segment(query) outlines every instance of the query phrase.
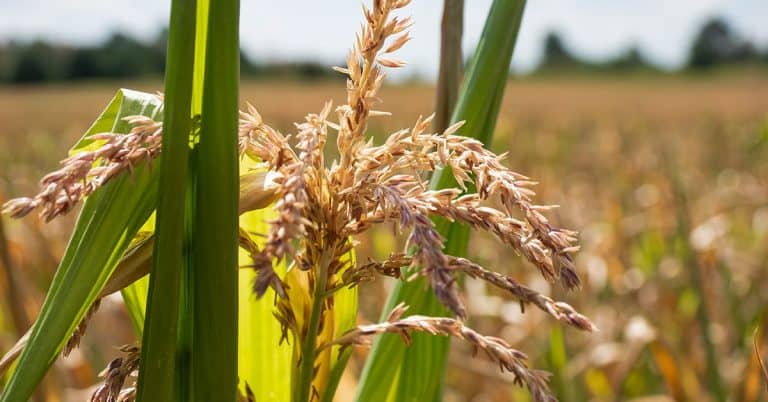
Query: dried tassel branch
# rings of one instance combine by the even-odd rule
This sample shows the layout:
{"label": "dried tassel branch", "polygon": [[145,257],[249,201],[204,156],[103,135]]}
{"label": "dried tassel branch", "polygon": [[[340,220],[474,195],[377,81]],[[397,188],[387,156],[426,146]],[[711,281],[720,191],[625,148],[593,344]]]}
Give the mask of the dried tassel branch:
{"label": "dried tassel branch", "polygon": [[326,348],[332,345],[348,346],[353,345],[366,345],[370,343],[372,336],[387,333],[399,334],[406,344],[411,344],[411,334],[415,332],[424,332],[433,335],[449,336],[464,340],[473,346],[476,354],[481,351],[490,359],[497,363],[502,371],[508,371],[514,375],[516,384],[527,387],[537,402],[548,402],[557,400],[550,394],[547,384],[549,373],[530,369],[526,363],[527,358],[525,354],[514,349],[502,339],[483,335],[464,325],[461,321],[451,318],[414,315],[402,318],[408,307],[401,303],[391,311],[386,322],[375,324],[359,326],[347,332],[332,342],[322,346]]}
{"label": "dried tassel branch", "polygon": [[[523,314],[527,304],[532,304],[559,321],[565,323],[581,330],[592,332],[600,330],[588,318],[577,311],[567,303],[554,300],[520,283],[511,277],[484,268],[468,259],[447,255],[447,269],[454,274],[461,272],[471,277],[485,281],[495,287],[505,291],[520,302]],[[344,286],[354,286],[360,283],[372,280],[376,274],[401,279],[401,268],[414,264],[412,257],[399,253],[392,253],[389,258],[383,261],[375,261],[369,258],[369,262],[346,272],[343,276]]]}
{"label": "dried tassel branch", "polygon": [[453,271],[462,272],[472,277],[481,279],[500,289],[504,290],[521,302],[521,311],[524,312],[524,305],[529,303],[536,306],[554,318],[560,321],[582,330],[593,332],[599,330],[587,317],[579,313],[568,304],[563,302],[556,301],[526,286],[519,283],[510,277],[486,269],[464,258],[453,257],[449,257],[449,266]]}
{"label": "dried tassel branch", "polygon": [[238,388],[237,398],[237,402],[256,402],[255,396],[253,392],[253,391],[248,383],[245,383],[244,388],[244,392],[239,389]]}
{"label": "dried tassel branch", "polygon": [[[442,134],[424,134],[432,118],[419,119],[410,131],[403,130],[395,133],[382,145],[363,150],[358,164],[357,185],[362,187],[376,185],[403,169],[414,171],[432,171],[444,167],[449,167],[463,190],[467,183],[475,184],[478,190],[477,203],[469,199],[463,200],[477,208],[480,201],[498,198],[506,209],[505,213],[485,207],[481,210],[475,209],[475,216],[454,211],[445,202],[443,208],[434,208],[434,213],[441,213],[454,220],[464,220],[475,227],[490,230],[537,266],[548,279],[559,279],[569,290],[580,285],[571,254],[579,248],[574,245],[576,232],[553,227],[540,211],[554,207],[534,205],[531,200],[535,193],[529,187],[536,184],[527,177],[512,171],[501,164],[502,157],[488,150],[477,140],[451,134],[460,128],[461,122],[450,127]],[[495,228],[485,227],[485,222],[498,222],[502,219],[507,219],[506,224]],[[478,221],[478,213],[491,213],[495,219],[488,221]],[[516,210],[523,213],[524,222],[512,218]],[[459,191],[449,190],[458,196]]]}
{"label": "dried tassel branch", "polygon": [[363,5],[365,23],[347,59],[347,68],[335,68],[347,76],[347,103],[337,108],[338,120],[337,146],[341,160],[331,174],[335,182],[347,187],[351,177],[348,173],[366,139],[367,120],[378,101],[377,94],[385,77],[379,66],[394,68],[403,67],[403,62],[377,56],[389,38],[399,34],[386,49],[385,53],[391,53],[403,46],[409,39],[407,30],[411,25],[411,20],[390,17],[390,13],[408,5],[410,0],[374,1],[372,10]]}
{"label": "dried tassel branch", "polygon": [[248,252],[253,263],[247,266],[256,270],[257,276],[254,282],[254,293],[259,297],[263,296],[267,289],[272,287],[280,298],[287,298],[286,287],[280,279],[276,272],[274,271],[271,259],[263,253],[263,252],[253,240],[249,234],[241,228],[239,235],[239,246]]}
{"label": "dried tassel branch", "polygon": [[377,274],[398,279],[402,279],[401,269],[412,264],[412,258],[402,253],[392,253],[385,261],[376,261],[370,258],[367,263],[344,271],[342,275],[342,286],[347,286],[351,287],[356,286],[363,282],[373,280]]}
{"label": "dried tassel branch", "polygon": [[[143,116],[130,116],[123,119],[134,127],[128,134],[105,133],[96,134],[88,138],[98,141],[104,141],[97,150],[82,152],[61,161],[62,168],[48,174],[40,182],[41,191],[33,197],[21,197],[7,201],[2,208],[2,213],[10,215],[14,218],[21,218],[40,208],[39,215],[46,223],[69,212],[86,197],[119,175],[132,172],[133,168],[141,163],[151,164],[161,153],[162,123]],[[249,114],[242,113],[240,128],[240,153],[267,161],[267,167],[272,168],[283,162],[297,159],[288,146],[274,150],[274,144],[287,144],[286,139],[278,132],[262,122],[261,117],[249,104]],[[265,187],[275,188],[277,176],[273,174],[268,176],[248,173],[241,177],[241,195],[240,212],[242,213],[272,202],[273,198],[259,198],[257,191]]]}
{"label": "dried tassel branch", "polygon": [[139,368],[140,350],[138,346],[125,346],[119,348],[126,356],[117,358],[111,361],[105,370],[101,372],[99,376],[105,379],[103,384],[97,387],[90,398],[90,402],[133,402],[135,399],[135,382],[129,387],[124,389],[125,384],[129,377],[136,378],[136,372]]}
{"label": "dried tassel branch", "polygon": [[123,119],[133,126],[132,130],[127,134],[100,133],[88,138],[104,142],[97,150],[82,152],[61,161],[62,168],[47,175],[40,182],[42,191],[31,198],[19,198],[11,200],[4,204],[3,211],[15,218],[23,217],[38,208],[42,208],[40,215],[43,220],[47,222],[60,215],[65,214],[86,197],[124,171],[130,171],[141,162],[150,162],[160,153],[162,124],[144,116],[130,116]]}
{"label": "dried tassel branch", "polygon": [[247,112],[240,111],[239,136],[239,146],[241,155],[247,155],[256,160],[263,160],[268,166],[269,170],[278,171],[283,165],[298,161],[298,157],[288,144],[288,139],[276,130],[264,123],[262,118],[256,109],[249,103],[247,106]]}
{"label": "dried tassel branch", "polygon": [[101,302],[101,298],[97,298],[88,310],[65,345],[62,351],[62,355],[66,357],[75,349],[79,346],[81,340],[87,329],[89,321],[98,310]]}

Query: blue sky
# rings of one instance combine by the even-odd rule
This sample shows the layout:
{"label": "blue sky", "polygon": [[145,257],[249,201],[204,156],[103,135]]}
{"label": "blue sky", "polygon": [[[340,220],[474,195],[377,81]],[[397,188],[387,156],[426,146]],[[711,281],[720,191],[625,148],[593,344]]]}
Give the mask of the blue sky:
{"label": "blue sky", "polygon": [[[724,15],[739,33],[764,48],[768,46],[768,0],[529,0],[513,63],[514,69],[524,71],[535,66],[540,57],[542,38],[552,28],[562,33],[567,45],[578,54],[593,59],[610,57],[631,44],[637,44],[652,61],[664,67],[673,68],[684,62],[689,44],[702,22],[714,15]],[[359,0],[291,0],[269,1],[242,0],[241,43],[247,53],[260,59],[289,60],[300,58],[332,63],[342,60],[361,19]],[[170,1],[150,0],[117,1],[113,0],[0,0],[0,40],[42,38],[64,43],[97,43],[114,31],[127,32],[141,38],[151,39],[167,21]],[[430,77],[435,74],[440,14],[442,2],[438,0],[414,0],[407,13],[416,20],[412,33],[415,38],[399,53],[411,66],[410,70]],[[473,46],[479,36],[491,0],[465,0],[465,52]]]}

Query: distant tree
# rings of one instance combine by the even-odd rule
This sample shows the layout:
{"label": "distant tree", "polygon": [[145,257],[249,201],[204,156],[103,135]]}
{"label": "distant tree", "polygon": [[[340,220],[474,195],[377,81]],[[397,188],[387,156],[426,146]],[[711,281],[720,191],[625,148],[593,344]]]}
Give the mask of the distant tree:
{"label": "distant tree", "polygon": [[695,38],[691,47],[689,58],[688,67],[694,69],[704,69],[723,64],[731,63],[755,61],[758,59],[758,53],[753,44],[740,38],[732,29],[728,23],[722,18],[713,18],[705,23]]}
{"label": "distant tree", "polygon": [[333,71],[325,65],[317,62],[307,61],[303,62],[299,62],[293,65],[298,75],[301,79],[310,80],[315,80],[337,75]]}
{"label": "distant tree", "polygon": [[96,49],[89,48],[78,48],[73,53],[69,67],[67,77],[71,79],[93,78],[105,76],[105,73],[99,65]]}
{"label": "distant tree", "polygon": [[16,56],[16,63],[12,70],[10,80],[16,83],[27,83],[47,81],[54,78],[52,67],[55,58],[52,46],[42,41],[37,41],[29,45],[20,47]]}
{"label": "distant tree", "polygon": [[115,33],[110,38],[99,50],[98,55],[99,63],[108,76],[117,78],[141,76],[150,73],[157,73],[163,71],[157,67],[156,55],[150,46],[145,45],[138,41],[121,33]]}
{"label": "distant tree", "polygon": [[159,32],[159,33],[151,45],[150,48],[152,56],[152,71],[164,73],[165,69],[165,63],[167,47],[168,37],[168,30],[169,29],[165,28]]}
{"label": "distant tree", "polygon": [[[126,78],[145,76],[160,76],[164,73],[168,30],[164,28],[152,41],[144,42],[122,33],[113,33],[104,43],[94,46],[70,47],[50,44],[45,42],[22,43],[12,42],[6,45],[0,44],[0,82],[16,82],[21,83],[64,80]],[[291,62],[256,62],[241,51],[241,74],[246,77],[312,80],[334,79],[342,77],[323,63],[307,60]]]}
{"label": "distant tree", "polygon": [[649,62],[647,60],[638,46],[633,45],[626,50],[617,58],[605,64],[605,67],[610,69],[627,71],[628,70],[648,70],[656,68]]}
{"label": "distant tree", "polygon": [[571,66],[578,63],[577,59],[567,50],[559,34],[555,32],[549,32],[546,36],[544,42],[544,55],[541,65],[544,67],[556,67]]}
{"label": "distant tree", "polygon": [[69,67],[68,77],[73,79],[90,78],[124,78],[162,74],[164,70],[165,50],[167,39],[167,31],[162,31],[153,42],[146,44],[121,33],[115,33],[104,43],[98,47],[78,48],[73,53]]}
{"label": "distant tree", "polygon": [[28,52],[24,52],[19,58],[14,71],[11,76],[11,81],[17,83],[24,83],[39,82],[48,80],[49,76],[46,71],[44,62],[39,58]]}
{"label": "distant tree", "polygon": [[3,82],[9,80],[11,72],[12,64],[12,54],[10,46],[4,44],[0,46],[0,82]]}
{"label": "distant tree", "polygon": [[245,52],[241,51],[240,54],[240,65],[241,75],[246,76],[255,76],[263,73],[263,69],[258,65],[251,60],[251,59]]}
{"label": "distant tree", "polygon": [[152,44],[152,47],[154,51],[160,54],[165,55],[167,46],[169,32],[168,28],[163,28],[158,34]]}

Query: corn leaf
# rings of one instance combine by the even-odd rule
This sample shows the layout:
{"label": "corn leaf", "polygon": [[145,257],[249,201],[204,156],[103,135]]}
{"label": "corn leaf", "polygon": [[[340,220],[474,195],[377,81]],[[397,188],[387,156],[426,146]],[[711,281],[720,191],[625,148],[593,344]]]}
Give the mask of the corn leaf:
{"label": "corn leaf", "polygon": [[[118,270],[122,270],[130,272],[134,271],[149,272],[151,266],[153,247],[150,247],[144,243],[154,241],[153,233],[154,229],[154,219],[150,218],[142,227],[132,243],[129,247],[119,265]],[[143,335],[147,298],[149,287],[149,277],[145,275],[121,290],[121,294],[138,339],[141,339]],[[140,264],[146,265],[141,268],[136,268]]]}
{"label": "corn leaf", "polygon": [[448,128],[452,114],[458,99],[464,64],[462,48],[464,0],[444,0],[441,28],[440,59],[438,78],[436,92],[434,126],[437,132],[441,132]]}
{"label": "corn leaf", "polygon": [[137,336],[140,340],[143,334],[145,317],[147,296],[149,287],[149,277],[145,276],[135,282],[122,290],[121,293],[127,310]]}
{"label": "corn leaf", "polygon": [[163,191],[158,194],[155,238],[152,267],[147,298],[147,307],[142,342],[142,368],[139,374],[137,393],[137,401],[172,400],[175,394],[176,354],[181,275],[186,260],[184,246],[184,230],[186,179],[188,170],[189,139],[192,129],[191,110],[194,58],[194,43],[188,39],[195,34],[196,3],[192,1],[174,0],[172,4],[165,79],[165,116],[162,146],[163,161],[160,166],[159,186]]}
{"label": "corn leaf", "polygon": [[[494,0],[487,18],[483,33],[464,79],[458,102],[451,122],[466,121],[459,134],[476,138],[482,141],[486,146],[490,145],[494,129],[525,4],[525,0]],[[389,396],[398,401],[431,401],[440,400],[449,344],[448,338],[415,336],[407,354],[401,340],[396,335],[382,335],[375,341],[362,373],[356,400],[362,402],[386,401]],[[410,306],[409,314],[446,314],[433,295],[425,290],[426,286],[423,279],[407,283],[398,283],[390,295],[382,315],[382,320],[394,306],[402,301]],[[438,228],[446,240],[445,250],[448,254],[460,256],[465,254],[469,236],[468,228],[438,221]],[[434,189],[456,186],[451,172],[439,171],[433,175],[430,186]]]}
{"label": "corn leaf", "polygon": [[[79,216],[71,238],[31,332],[28,345],[20,357],[16,368],[0,400],[4,402],[27,401],[35,388],[58,355],[66,342],[101,290],[136,233],[154,210],[157,190],[158,169],[149,169],[145,166],[136,166],[132,174],[116,178],[97,191],[87,199]],[[157,120],[162,119],[161,100],[153,95],[122,89],[115,96],[101,115],[89,129],[72,152],[77,152],[84,147],[92,146],[95,142],[89,138],[92,134],[104,132],[127,133],[131,128],[122,118],[128,116],[142,114]]]}
{"label": "corn leaf", "polygon": [[195,41],[193,75],[192,108],[191,112],[192,116],[199,115],[202,110],[202,103],[204,86],[206,54],[210,0],[196,0],[196,8]]}
{"label": "corn leaf", "polygon": [[[194,147],[189,154],[189,160],[185,198],[184,234],[187,245],[185,249],[185,261],[181,274],[179,301],[176,378],[177,390],[176,401],[193,401],[192,359],[194,304],[193,306],[194,291],[192,269],[194,261],[191,249],[196,217],[197,167],[197,158],[198,150]],[[191,113],[193,120],[198,119],[202,111],[208,26],[210,0],[196,0],[195,32],[194,39],[193,86],[192,92]],[[199,138],[193,137],[192,143],[196,143]]]}
{"label": "corn leaf", "polygon": [[[358,287],[340,289],[333,295],[334,317],[334,323],[333,338],[337,337],[356,326],[357,322],[358,300]],[[322,397],[322,402],[332,402],[343,373],[352,352],[351,348],[346,348],[342,351],[341,347],[337,346],[332,346],[330,356],[330,369],[328,373],[328,379]],[[356,267],[356,262],[354,249],[344,256],[346,260],[350,262],[349,266]]]}
{"label": "corn leaf", "polygon": [[[239,273],[239,295],[238,362],[238,373],[241,383],[240,387],[243,391],[246,384],[252,390],[257,401],[278,402],[290,400],[290,387],[292,346],[285,342],[281,342],[282,333],[280,323],[273,317],[275,293],[270,288],[262,298],[258,299],[253,294],[253,282],[255,278],[255,271],[251,269],[241,269]],[[268,222],[276,217],[276,212],[270,208],[244,213],[240,218],[240,227],[249,233],[262,234],[268,232]],[[255,166],[255,162],[245,156],[239,165],[243,174]],[[239,262],[241,266],[253,264],[246,250],[239,249]],[[261,247],[265,241],[264,236],[253,236],[252,240]],[[275,270],[281,276],[285,271],[285,264],[281,263]]]}
{"label": "corn leaf", "polygon": [[235,400],[237,390],[238,336],[238,197],[239,193],[238,146],[239,22],[239,0],[218,0],[210,3],[208,13],[208,28],[205,61],[205,72],[202,101],[202,121],[195,165],[195,219],[191,233],[192,257],[191,282],[192,288],[193,330],[191,380],[194,400],[231,402]]}
{"label": "corn leaf", "polygon": [[[189,168],[187,178],[187,190],[185,196],[185,214],[184,235],[187,240],[188,245],[185,251],[185,263],[182,270],[179,300],[178,334],[177,341],[177,355],[176,380],[178,393],[176,401],[193,401],[192,358],[192,348],[194,335],[193,320],[194,311],[193,298],[194,293],[192,269],[193,265],[193,257],[191,249],[191,241],[195,224],[196,196],[196,171],[197,149],[192,149],[189,156]],[[200,26],[200,18],[196,21]],[[193,92],[193,108],[195,107]]]}

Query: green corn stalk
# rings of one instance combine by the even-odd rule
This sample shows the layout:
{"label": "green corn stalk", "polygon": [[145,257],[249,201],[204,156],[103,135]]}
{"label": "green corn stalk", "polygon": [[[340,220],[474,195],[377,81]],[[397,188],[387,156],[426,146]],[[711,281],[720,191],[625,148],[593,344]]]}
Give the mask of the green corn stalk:
{"label": "green corn stalk", "polygon": [[164,190],[159,192],[152,269],[146,302],[148,306],[142,338],[142,365],[138,381],[137,401],[172,400],[175,394],[175,372],[177,331],[181,274],[184,261],[184,219],[189,136],[191,131],[191,112],[192,80],[194,60],[194,42],[188,40],[195,35],[195,1],[174,0],[172,4],[165,83],[165,115],[162,153],[164,157],[160,167],[159,187]]}
{"label": "green corn stalk", "polygon": [[437,82],[435,116],[434,123],[436,132],[442,132],[449,127],[451,117],[459,96],[459,86],[463,73],[463,59],[462,48],[464,0],[445,0],[441,25],[440,62]]}
{"label": "green corn stalk", "polygon": [[[185,247],[185,262],[182,269],[179,308],[177,346],[177,356],[176,379],[178,393],[176,397],[178,401],[189,401],[193,400],[191,372],[192,368],[192,348],[194,335],[193,320],[193,305],[192,300],[194,293],[193,285],[191,240],[193,236],[196,201],[196,174],[197,168],[194,162],[196,161],[197,149],[193,149],[190,153],[187,180],[187,190],[185,194],[185,216],[184,225]],[[197,51],[198,47],[196,41],[196,56],[195,69],[197,69],[199,53]],[[195,107],[196,86],[193,90],[193,112]],[[200,14],[198,11],[197,26],[201,24]]]}
{"label": "green corn stalk", "polygon": [[[486,145],[490,145],[517,36],[520,26],[525,5],[525,0],[494,0],[488,15],[484,29],[465,77],[460,94],[451,122],[466,121],[459,134],[477,138]],[[356,400],[368,402],[394,400],[399,401],[441,401],[442,384],[446,367],[449,342],[446,338],[415,336],[406,354],[405,347],[397,336],[382,335],[375,341],[362,373]],[[425,291],[425,282],[421,279],[408,283],[398,282],[388,298],[382,318],[396,305],[403,302],[410,306],[409,313],[432,315],[446,313],[431,293]],[[465,254],[469,236],[468,228],[442,221],[437,223],[440,233],[447,239],[445,247],[448,254],[459,256]],[[430,186],[434,189],[450,187],[456,184],[451,172],[439,171],[433,175]]]}
{"label": "green corn stalk", "polygon": [[[179,308],[177,346],[177,357],[176,378],[177,390],[176,401],[189,401],[193,399],[192,384],[192,349],[194,333],[193,322],[194,309],[193,300],[194,291],[192,269],[193,269],[192,242],[196,212],[197,167],[196,163],[198,150],[194,147],[189,155],[189,163],[186,181],[184,225],[185,251],[185,260],[182,268],[179,301]],[[208,24],[210,4],[210,0],[197,0],[196,4],[193,75],[191,113],[193,120],[199,118],[202,112],[203,94],[205,73]],[[196,143],[197,137],[190,142]]]}
{"label": "green corn stalk", "polygon": [[193,400],[202,401],[235,401],[237,389],[238,248],[238,135],[239,36],[239,0],[219,0],[210,3],[208,13],[208,29],[205,62],[205,72],[202,101],[202,122],[196,160],[195,220],[192,233],[192,325],[193,331],[191,376]]}

